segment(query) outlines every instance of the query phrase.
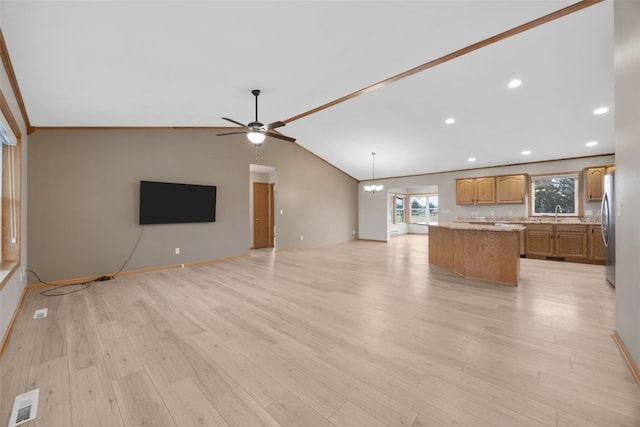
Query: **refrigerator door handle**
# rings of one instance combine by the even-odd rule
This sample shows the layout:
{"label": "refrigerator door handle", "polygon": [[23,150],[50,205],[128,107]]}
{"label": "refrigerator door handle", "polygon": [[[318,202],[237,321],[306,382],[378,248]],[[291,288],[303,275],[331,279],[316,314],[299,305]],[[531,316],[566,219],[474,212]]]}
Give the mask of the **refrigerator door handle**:
{"label": "refrigerator door handle", "polygon": [[602,199],[601,206],[601,230],[604,243],[606,248],[609,244],[610,220],[610,215],[609,196],[607,192],[605,192]]}

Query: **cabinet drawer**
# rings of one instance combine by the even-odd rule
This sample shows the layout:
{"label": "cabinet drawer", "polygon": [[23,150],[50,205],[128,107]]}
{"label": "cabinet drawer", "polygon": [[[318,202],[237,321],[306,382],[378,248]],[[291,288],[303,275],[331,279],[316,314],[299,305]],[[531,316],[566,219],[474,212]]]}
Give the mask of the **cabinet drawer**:
{"label": "cabinet drawer", "polygon": [[556,232],[571,232],[586,233],[587,231],[587,226],[585,225],[574,225],[556,224]]}
{"label": "cabinet drawer", "polygon": [[551,224],[524,224],[526,227],[526,231],[542,231],[553,232],[553,225]]}

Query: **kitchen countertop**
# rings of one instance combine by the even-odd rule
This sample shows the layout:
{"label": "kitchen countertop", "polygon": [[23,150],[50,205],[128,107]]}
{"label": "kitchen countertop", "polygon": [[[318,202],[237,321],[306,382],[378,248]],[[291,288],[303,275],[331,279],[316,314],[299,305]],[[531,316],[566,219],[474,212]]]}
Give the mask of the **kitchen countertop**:
{"label": "kitchen countertop", "polygon": [[494,224],[493,221],[487,221],[487,224],[481,224],[477,222],[472,223],[462,222],[458,222],[444,223],[432,224],[441,227],[453,229],[463,230],[486,231],[519,231],[523,230],[527,227],[521,224],[511,223],[510,224],[499,222],[499,224]]}
{"label": "kitchen countertop", "polygon": [[598,217],[559,217],[557,223],[554,216],[530,217],[508,217],[486,216],[473,216],[471,217],[459,217],[453,222],[460,223],[494,223],[517,224],[573,224],[596,225],[600,225],[602,220]]}

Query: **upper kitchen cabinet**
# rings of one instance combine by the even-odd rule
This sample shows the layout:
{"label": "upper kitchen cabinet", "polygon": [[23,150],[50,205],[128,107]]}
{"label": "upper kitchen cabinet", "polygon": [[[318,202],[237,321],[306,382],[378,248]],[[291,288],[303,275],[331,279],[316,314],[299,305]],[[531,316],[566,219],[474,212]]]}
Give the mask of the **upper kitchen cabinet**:
{"label": "upper kitchen cabinet", "polygon": [[526,189],[527,175],[522,174],[518,175],[508,175],[496,177],[496,186],[497,204],[520,204],[524,203]]}
{"label": "upper kitchen cabinet", "polygon": [[482,177],[480,178],[474,178],[456,179],[456,203],[459,205],[496,204],[496,181],[495,177]]}
{"label": "upper kitchen cabinet", "polygon": [[604,175],[615,170],[615,166],[611,165],[609,166],[591,167],[585,169],[586,186],[587,190],[586,199],[589,202],[602,200],[604,185]]}
{"label": "upper kitchen cabinet", "polygon": [[600,201],[602,200],[604,185],[604,176],[606,173],[606,167],[594,167],[585,169],[586,182],[587,192],[587,201]]}

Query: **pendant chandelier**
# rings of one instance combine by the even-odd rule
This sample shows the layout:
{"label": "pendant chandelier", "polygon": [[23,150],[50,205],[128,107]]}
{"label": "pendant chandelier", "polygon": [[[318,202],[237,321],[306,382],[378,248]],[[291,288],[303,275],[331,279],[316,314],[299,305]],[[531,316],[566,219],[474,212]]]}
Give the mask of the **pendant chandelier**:
{"label": "pendant chandelier", "polygon": [[365,185],[364,187],[364,191],[370,193],[377,193],[382,191],[383,189],[383,185],[376,185],[375,182],[375,157],[376,153],[372,151],[371,156],[372,154],[372,184],[370,185]]}

